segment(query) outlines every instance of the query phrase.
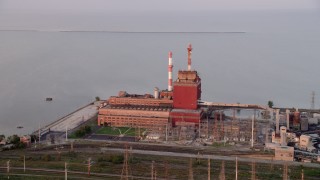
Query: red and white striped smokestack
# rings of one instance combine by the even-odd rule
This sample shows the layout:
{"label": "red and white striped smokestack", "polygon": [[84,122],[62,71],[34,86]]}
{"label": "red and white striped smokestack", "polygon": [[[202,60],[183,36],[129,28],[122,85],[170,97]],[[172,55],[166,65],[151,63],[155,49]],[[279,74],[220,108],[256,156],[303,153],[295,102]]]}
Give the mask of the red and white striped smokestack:
{"label": "red and white striped smokestack", "polygon": [[192,45],[189,43],[187,50],[188,50],[188,71],[191,71],[191,57],[192,49]]}
{"label": "red and white striped smokestack", "polygon": [[172,91],[173,88],[172,83],[172,70],[173,66],[172,59],[172,53],[170,50],[169,54],[169,58],[168,71],[168,91]]}

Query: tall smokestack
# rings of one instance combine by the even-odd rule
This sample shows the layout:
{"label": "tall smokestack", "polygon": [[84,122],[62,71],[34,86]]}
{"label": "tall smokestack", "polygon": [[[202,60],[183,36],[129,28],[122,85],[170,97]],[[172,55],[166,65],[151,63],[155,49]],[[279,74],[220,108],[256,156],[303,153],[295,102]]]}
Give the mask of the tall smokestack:
{"label": "tall smokestack", "polygon": [[279,134],[279,122],[280,116],[279,115],[280,109],[276,109],[276,134]]}
{"label": "tall smokestack", "polygon": [[188,50],[188,71],[191,71],[191,57],[192,49],[192,45],[189,43],[187,50]]}
{"label": "tall smokestack", "polygon": [[168,72],[168,91],[172,91],[173,87],[172,89],[172,70],[173,66],[172,61],[172,53],[170,50],[168,57],[169,56]]}
{"label": "tall smokestack", "polygon": [[291,129],[290,128],[289,124],[290,114],[290,110],[286,109],[286,118],[287,130]]}

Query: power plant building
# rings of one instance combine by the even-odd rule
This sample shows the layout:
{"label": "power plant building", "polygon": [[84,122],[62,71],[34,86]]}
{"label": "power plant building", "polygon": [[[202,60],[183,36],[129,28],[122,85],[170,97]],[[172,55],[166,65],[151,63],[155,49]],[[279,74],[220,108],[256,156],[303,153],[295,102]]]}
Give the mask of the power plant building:
{"label": "power plant building", "polygon": [[201,79],[196,71],[191,69],[191,53],[192,49],[191,44],[188,47],[188,70],[180,70],[176,81],[172,84],[172,70],[173,66],[172,59],[172,53],[169,51],[168,76],[168,89],[161,91],[156,87],[154,91],[154,95],[146,94],[144,95],[128,94],[124,91],[120,91],[118,96],[111,96],[107,101],[105,105],[99,109],[98,120],[98,125],[121,127],[137,127],[163,129],[170,121],[172,126],[185,125],[189,125],[198,126],[203,116],[203,111],[198,106],[198,101],[201,97]]}
{"label": "power plant building", "polygon": [[123,95],[121,96],[113,96],[109,98],[105,107],[99,109],[98,120],[98,125],[112,126],[117,127],[133,127],[152,128],[166,126],[169,118],[169,113],[171,109],[172,105],[172,100],[168,99],[156,99],[152,96],[148,94],[144,95],[131,95],[126,93],[127,92],[122,92],[118,93]]}

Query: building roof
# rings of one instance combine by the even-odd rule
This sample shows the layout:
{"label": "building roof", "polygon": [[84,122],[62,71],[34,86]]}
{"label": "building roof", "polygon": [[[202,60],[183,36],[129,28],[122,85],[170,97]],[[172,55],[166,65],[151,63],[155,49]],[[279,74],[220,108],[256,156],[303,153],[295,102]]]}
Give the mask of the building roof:
{"label": "building roof", "polygon": [[137,105],[108,105],[102,108],[105,109],[116,109],[131,110],[135,110],[152,111],[170,111],[172,108],[171,107],[163,106],[164,107],[160,106],[147,106],[139,105],[141,106]]}
{"label": "building roof", "polygon": [[181,70],[179,71],[178,72],[178,77],[176,81],[174,82],[177,83],[190,83],[199,82],[201,80],[199,76],[198,75],[197,71],[189,71]]}
{"label": "building roof", "polygon": [[187,109],[172,109],[171,113],[172,112],[185,113],[200,113],[203,111],[200,109],[193,110]]}

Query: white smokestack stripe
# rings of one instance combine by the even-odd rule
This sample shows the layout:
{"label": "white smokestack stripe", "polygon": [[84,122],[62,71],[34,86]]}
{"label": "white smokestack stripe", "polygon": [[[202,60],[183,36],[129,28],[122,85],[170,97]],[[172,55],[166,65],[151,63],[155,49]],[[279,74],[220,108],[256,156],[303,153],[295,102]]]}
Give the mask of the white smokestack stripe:
{"label": "white smokestack stripe", "polygon": [[172,70],[173,66],[172,59],[172,53],[170,50],[168,57],[169,56],[168,72],[168,91],[172,91],[173,87],[172,89]]}

